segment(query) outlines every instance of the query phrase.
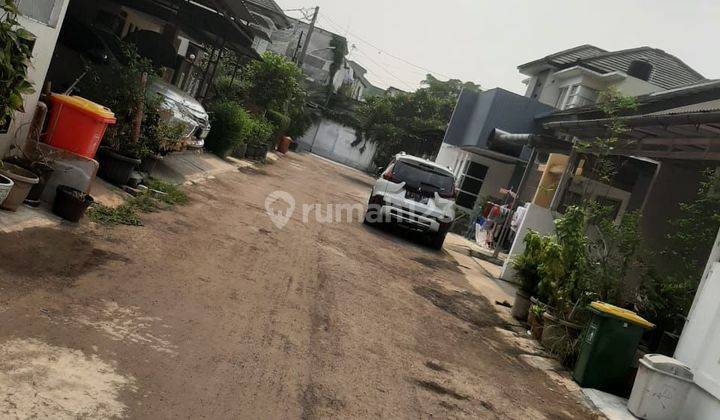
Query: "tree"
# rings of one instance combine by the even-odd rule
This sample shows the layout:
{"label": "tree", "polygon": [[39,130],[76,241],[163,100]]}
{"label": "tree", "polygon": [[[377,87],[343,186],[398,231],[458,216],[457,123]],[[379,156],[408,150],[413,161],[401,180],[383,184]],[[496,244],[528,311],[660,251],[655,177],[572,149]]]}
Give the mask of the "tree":
{"label": "tree", "polygon": [[282,56],[269,52],[265,52],[260,60],[255,60],[246,65],[243,70],[239,89],[246,105],[251,104],[262,108],[263,113],[271,110],[271,114],[275,114],[276,120],[289,119],[289,124],[284,124],[285,132],[280,134],[285,134],[295,137],[303,135],[312,124],[313,116],[307,105],[308,99],[308,94],[304,86],[304,76],[300,68],[294,63]]}
{"label": "tree", "polygon": [[439,149],[459,95],[463,89],[480,90],[480,86],[473,83],[457,80],[441,81],[428,74],[419,89],[415,92],[393,96],[384,96],[371,98],[357,109],[357,130],[359,135],[355,145],[363,148],[369,142],[377,145],[375,163],[379,166],[385,165],[393,155],[401,151],[421,156],[434,155]]}
{"label": "tree", "polygon": [[242,75],[241,86],[247,101],[263,108],[284,112],[291,101],[304,97],[304,91],[302,87],[303,73],[297,65],[284,57],[270,52],[265,52],[260,60],[254,60],[245,67]]}

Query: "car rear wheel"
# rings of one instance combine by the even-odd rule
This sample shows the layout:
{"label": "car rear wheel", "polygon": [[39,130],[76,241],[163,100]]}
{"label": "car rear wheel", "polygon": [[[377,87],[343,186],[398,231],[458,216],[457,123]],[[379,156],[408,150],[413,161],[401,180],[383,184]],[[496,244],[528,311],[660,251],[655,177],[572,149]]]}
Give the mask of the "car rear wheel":
{"label": "car rear wheel", "polygon": [[374,225],[375,223],[375,221],[371,219],[372,217],[372,216],[369,209],[365,213],[363,220],[363,224],[370,226]]}
{"label": "car rear wheel", "polygon": [[449,229],[441,227],[440,230],[433,235],[430,240],[430,245],[433,249],[440,250],[442,249]]}

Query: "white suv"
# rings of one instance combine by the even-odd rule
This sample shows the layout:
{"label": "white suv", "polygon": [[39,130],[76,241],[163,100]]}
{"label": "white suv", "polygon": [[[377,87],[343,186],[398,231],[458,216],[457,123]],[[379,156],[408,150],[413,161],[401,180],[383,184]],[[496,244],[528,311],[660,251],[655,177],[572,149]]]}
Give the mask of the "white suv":
{"label": "white suv", "polygon": [[397,155],[385,170],[372,189],[365,218],[365,224],[394,223],[413,230],[425,232],[432,235],[432,246],[437,249],[441,249],[451,225],[455,218],[454,207],[456,192],[454,175],[450,169],[427,160],[401,153]]}

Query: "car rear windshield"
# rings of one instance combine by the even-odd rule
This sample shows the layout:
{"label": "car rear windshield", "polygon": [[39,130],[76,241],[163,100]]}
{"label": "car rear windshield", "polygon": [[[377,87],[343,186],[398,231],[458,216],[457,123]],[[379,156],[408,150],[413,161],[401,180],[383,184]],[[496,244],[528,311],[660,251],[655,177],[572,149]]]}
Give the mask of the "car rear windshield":
{"label": "car rear windshield", "polygon": [[405,161],[397,161],[394,166],[393,171],[393,178],[398,182],[405,182],[407,186],[412,188],[430,192],[447,193],[453,192],[454,184],[454,180],[452,176],[436,170],[431,167]]}

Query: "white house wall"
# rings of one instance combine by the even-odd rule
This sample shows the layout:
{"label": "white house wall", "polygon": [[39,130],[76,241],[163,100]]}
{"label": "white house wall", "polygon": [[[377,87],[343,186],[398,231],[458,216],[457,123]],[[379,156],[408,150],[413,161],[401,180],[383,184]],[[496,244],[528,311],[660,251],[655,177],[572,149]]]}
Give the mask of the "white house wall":
{"label": "white house wall", "polygon": [[720,401],[697,386],[695,386],[690,389],[683,409],[678,418],[682,420],[686,419],[699,420],[717,420],[720,416]]}
{"label": "white house wall", "polygon": [[648,82],[634,77],[628,76],[623,80],[613,85],[613,87],[626,96],[638,96],[656,92],[665,90],[665,89],[652,84]]}
{"label": "white house wall", "polygon": [[523,239],[531,229],[543,236],[554,233],[554,218],[550,210],[531,203],[527,207],[525,217],[518,230],[516,238],[504,263],[501,273],[500,278],[507,281],[517,283],[516,275],[516,271],[513,267],[513,259],[525,252],[525,243]]}
{"label": "white house wall", "polygon": [[531,77],[528,83],[528,87],[526,92],[526,96],[530,97],[538,82],[542,84],[540,93],[536,99],[541,102],[552,106],[556,105],[561,89],[568,86],[579,85],[599,91],[602,91],[610,87],[614,88],[624,95],[629,96],[637,96],[665,90],[664,88],[652,84],[648,82],[619,72],[612,78],[588,71],[589,70],[579,68],[567,69],[558,72],[542,73],[538,76]]}
{"label": "white house wall", "polygon": [[717,237],[695,297],[693,305],[675,353],[675,358],[690,366],[694,373],[694,379],[695,385],[688,398],[680,418],[687,418],[707,420],[720,418],[720,361],[717,356],[720,352],[720,302],[718,298],[720,294],[720,232]]}
{"label": "white house wall", "polygon": [[69,0],[56,0],[62,3],[57,19],[52,26],[22,16],[18,17],[20,24],[37,37],[33,51],[32,64],[28,73],[28,79],[33,85],[35,92],[24,97],[24,106],[26,113],[17,113],[7,134],[0,134],[0,156],[6,155],[13,142],[20,144],[24,142],[29,132],[29,122],[32,121],[46,75],[53,56],[57,39],[65,17]]}
{"label": "white house wall", "polygon": [[462,169],[464,161],[469,158],[469,153],[455,146],[446,143],[442,143],[439,153],[435,160],[436,163],[443,166],[452,168],[453,173],[456,177],[460,177],[460,170]]}
{"label": "white house wall", "polygon": [[471,154],[472,161],[488,167],[488,173],[479,194],[480,198],[490,196],[500,199],[505,198],[505,194],[501,194],[500,190],[506,188],[510,187],[510,183],[515,169],[516,164],[509,164],[497,161],[481,155]]}

